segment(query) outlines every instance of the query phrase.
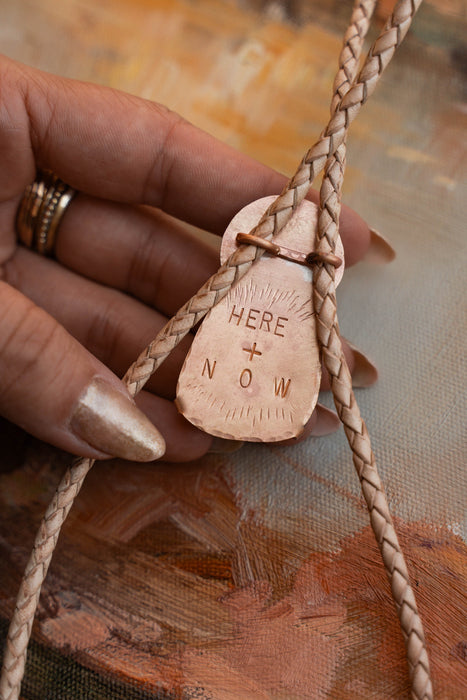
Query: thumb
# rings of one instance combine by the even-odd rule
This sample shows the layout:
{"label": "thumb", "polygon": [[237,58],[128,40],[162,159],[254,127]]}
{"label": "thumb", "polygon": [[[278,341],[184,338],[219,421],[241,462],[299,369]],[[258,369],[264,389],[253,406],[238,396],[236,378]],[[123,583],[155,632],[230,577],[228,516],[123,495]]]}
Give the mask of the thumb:
{"label": "thumb", "polygon": [[90,353],[49,315],[5,282],[0,282],[0,413],[35,436],[69,452],[92,458],[106,458],[113,456],[139,461],[151,461],[159,458],[165,453],[165,442],[159,432],[144,414],[140,411],[120,380]]}

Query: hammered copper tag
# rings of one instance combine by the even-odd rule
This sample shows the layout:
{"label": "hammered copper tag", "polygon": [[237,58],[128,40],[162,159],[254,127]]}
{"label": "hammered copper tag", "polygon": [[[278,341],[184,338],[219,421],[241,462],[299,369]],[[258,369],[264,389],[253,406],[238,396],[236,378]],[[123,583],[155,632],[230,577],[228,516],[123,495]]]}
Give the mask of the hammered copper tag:
{"label": "hammered copper tag", "polygon": [[[207,315],[196,335],[179,377],[176,403],[181,413],[193,424],[208,433],[225,438],[250,441],[275,442],[299,436],[310,417],[316,404],[320,385],[321,371],[312,302],[312,271],[309,267],[266,253],[251,269]],[[313,251],[317,221],[317,206],[305,200],[274,241],[292,252],[308,253]],[[252,203],[238,213],[225,232],[221,252],[222,263],[235,251],[237,233],[251,230],[276,197],[267,197]],[[341,280],[344,265],[336,269],[336,285]],[[343,248],[339,238],[336,254],[343,260]]]}

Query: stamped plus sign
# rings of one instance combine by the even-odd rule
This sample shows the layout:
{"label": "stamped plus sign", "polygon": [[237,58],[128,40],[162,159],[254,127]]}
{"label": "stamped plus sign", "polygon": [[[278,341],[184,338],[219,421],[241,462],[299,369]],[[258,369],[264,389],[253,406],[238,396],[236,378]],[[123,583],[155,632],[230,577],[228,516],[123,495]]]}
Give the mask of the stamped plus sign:
{"label": "stamped plus sign", "polygon": [[256,342],[254,342],[251,348],[243,348],[243,351],[249,353],[249,361],[251,361],[254,357],[255,356],[261,356],[262,354],[263,353],[258,350],[256,350]]}
{"label": "stamped plus sign", "polygon": [[[181,413],[193,424],[214,435],[231,439],[271,442],[297,437],[302,431],[316,404],[320,384],[321,372],[312,299],[312,270],[295,262],[277,258],[267,252],[209,313],[199,328],[179,377],[176,403]],[[275,240],[280,244],[305,253],[313,251],[317,216],[317,206],[305,200]],[[235,217],[224,235],[221,256],[221,263],[236,249],[236,233],[251,231],[274,198],[265,198],[248,206]],[[339,248],[335,253],[342,258],[344,252]],[[340,267],[335,275],[338,281],[342,271]]]}

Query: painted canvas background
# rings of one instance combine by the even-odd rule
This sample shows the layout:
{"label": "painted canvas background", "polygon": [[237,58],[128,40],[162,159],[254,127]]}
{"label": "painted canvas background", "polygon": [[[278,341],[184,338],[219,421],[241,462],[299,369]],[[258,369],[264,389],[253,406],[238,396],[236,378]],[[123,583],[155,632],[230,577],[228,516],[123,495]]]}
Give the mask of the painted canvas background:
{"label": "painted canvas background", "polygon": [[[93,468],[65,527],[44,590],[24,687],[24,700],[99,698],[194,698],[205,700],[295,700],[307,698],[404,698],[408,691],[403,643],[343,432],[288,448],[249,444],[231,456],[210,456],[193,464],[136,466],[121,462],[102,463]],[[364,263],[347,272],[338,293],[341,331],[374,360],[381,373],[377,385],[357,392],[410,569],[426,631],[437,698],[461,700],[467,687],[466,554],[465,320],[466,210],[465,136],[466,6],[462,1],[426,0],[407,39],[351,130],[344,200],[385,235],[397,249],[397,261],[383,268]],[[261,2],[130,0],[1,1],[0,50],[10,56],[52,72],[110,85],[166,104],[201,127],[283,172],[291,173],[307,147],[315,141],[327,119],[332,81],[342,34],[351,10],[349,2]],[[0,484],[0,610],[4,634],[35,530],[68,458],[3,426]],[[381,17],[391,3],[381,3]]]}

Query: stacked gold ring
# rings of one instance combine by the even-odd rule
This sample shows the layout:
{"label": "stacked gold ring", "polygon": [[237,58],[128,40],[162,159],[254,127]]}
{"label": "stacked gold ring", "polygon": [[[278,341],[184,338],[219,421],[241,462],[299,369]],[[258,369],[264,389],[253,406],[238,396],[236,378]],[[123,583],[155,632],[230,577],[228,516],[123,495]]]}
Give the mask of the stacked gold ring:
{"label": "stacked gold ring", "polygon": [[75,195],[76,191],[61,180],[53,173],[49,171],[42,171],[31,185],[26,188],[18,209],[16,221],[16,230],[20,241],[26,246],[44,255],[53,255],[56,236],[59,225],[67,208]]}

